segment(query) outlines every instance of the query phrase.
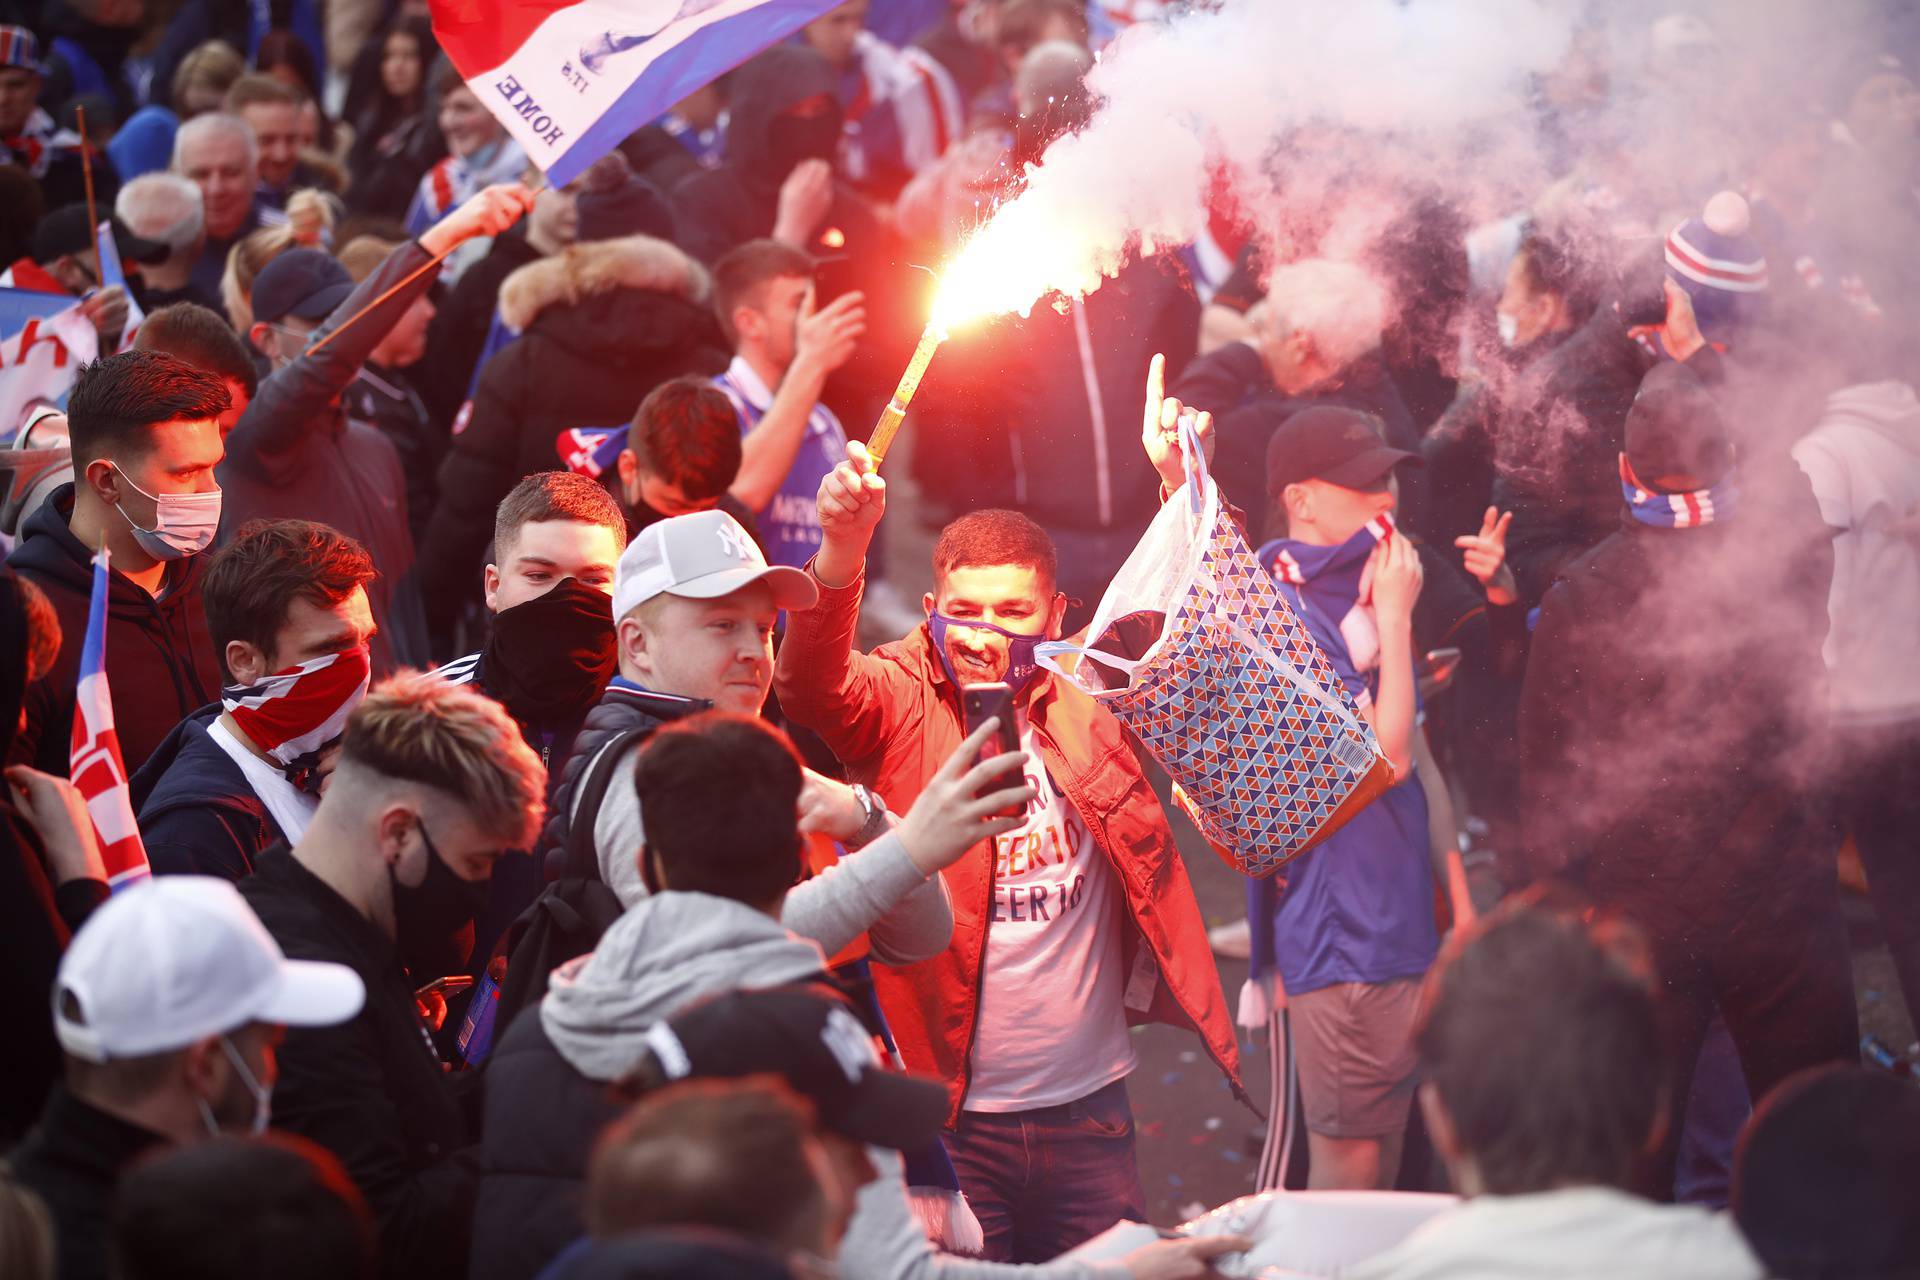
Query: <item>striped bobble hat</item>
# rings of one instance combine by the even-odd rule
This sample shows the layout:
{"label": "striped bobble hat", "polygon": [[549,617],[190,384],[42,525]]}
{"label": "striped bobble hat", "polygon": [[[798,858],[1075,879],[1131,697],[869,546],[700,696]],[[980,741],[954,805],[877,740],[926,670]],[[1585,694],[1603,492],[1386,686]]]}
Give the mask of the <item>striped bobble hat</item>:
{"label": "striped bobble hat", "polygon": [[1682,221],[1668,236],[1665,247],[1666,275],[1690,295],[1703,336],[1712,341],[1721,338],[1757,305],[1768,288],[1768,270],[1763,250],[1750,233],[1750,209],[1745,199],[1731,191],[1721,191],[1708,201],[1701,215]]}

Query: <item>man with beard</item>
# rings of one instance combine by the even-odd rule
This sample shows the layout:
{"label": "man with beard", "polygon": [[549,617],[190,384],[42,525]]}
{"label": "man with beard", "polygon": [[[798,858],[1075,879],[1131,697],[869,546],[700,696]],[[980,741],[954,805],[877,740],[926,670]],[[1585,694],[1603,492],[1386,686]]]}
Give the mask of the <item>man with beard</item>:
{"label": "man with beard", "polygon": [[463,1277],[477,1171],[471,1130],[457,1089],[424,1032],[405,958],[419,939],[434,944],[472,918],[494,865],[506,850],[529,846],[543,814],[544,771],[496,702],[425,674],[406,674],[373,690],[349,718],[332,782],[298,846],[266,851],[241,890],[283,949],[297,958],[334,960],[352,967],[366,986],[366,1006],[344,1026],[291,1033],[281,1048],[277,1126],[331,1149],[358,1186],[379,1222],[383,1276]]}
{"label": "man with beard", "polygon": [[[1002,510],[977,511],[946,526],[934,550],[935,589],[923,599],[929,621],[908,637],[866,655],[852,649],[869,543],[886,505],[886,486],[857,442],[819,489],[822,547],[807,567],[821,598],[814,608],[790,612],[774,683],[787,715],[820,734],[855,779],[880,791],[896,809],[910,805],[963,738],[962,686],[1003,681],[1037,794],[1018,829],[980,843],[942,872],[955,908],[955,944],[926,962],[874,971],[877,991],[908,1069],[940,1075],[950,1090],[948,1150],[986,1235],[985,1257],[998,1261],[1045,1261],[1144,1208],[1124,1079],[1136,1065],[1128,1024],[1159,1020],[1194,1031],[1236,1090],[1238,1053],[1201,918],[1163,814],[1117,720],[1078,688],[1036,666],[1035,646],[1060,635],[1068,601],[1058,589],[1055,548],[1045,531],[1024,515]],[[1176,456],[1165,459],[1162,479],[1180,483]]]}
{"label": "man with beard", "polygon": [[360,979],[346,966],[288,961],[232,886],[206,877],[176,877],[135,885],[111,897],[80,929],[61,961],[54,989],[53,1023],[66,1059],[64,1084],[54,1090],[34,1132],[10,1155],[14,1176],[44,1200],[52,1218],[62,1278],[94,1280],[108,1276],[108,1230],[120,1174],[141,1156],[158,1148],[194,1143],[230,1130],[258,1133],[266,1127],[276,1083],[276,1047],[283,1026],[336,1026],[360,1011],[365,994]]}

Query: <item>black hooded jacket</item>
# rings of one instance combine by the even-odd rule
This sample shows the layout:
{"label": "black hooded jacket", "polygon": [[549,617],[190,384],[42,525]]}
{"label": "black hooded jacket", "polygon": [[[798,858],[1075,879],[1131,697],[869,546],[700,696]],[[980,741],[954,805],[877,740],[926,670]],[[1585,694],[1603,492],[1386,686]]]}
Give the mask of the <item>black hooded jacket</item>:
{"label": "black hooded jacket", "polygon": [[500,292],[501,315],[522,334],[493,357],[482,372],[470,420],[452,439],[439,473],[440,503],[419,558],[430,628],[439,634],[448,629],[462,602],[478,598],[484,558],[500,500],[525,476],[566,466],[556,442],[570,428],[627,426],[647,393],[676,375],[717,375],[731,358],[707,301],[709,284],[706,270],[668,242],[640,236],[573,246],[564,253],[523,266],[508,277]]}
{"label": "black hooded jacket", "polygon": [[1629,910],[1657,939],[1722,938],[1759,920],[1791,915],[1816,889],[1831,893],[1833,844],[1815,776],[1820,763],[1826,587],[1783,562],[1747,515],[1695,529],[1666,529],[1623,519],[1611,536],[1569,564],[1543,601],[1525,679],[1520,724],[1522,798],[1530,872],[1572,879],[1599,901]]}
{"label": "black hooded jacket", "polygon": [[[831,68],[818,53],[800,44],[777,44],[738,70],[729,91],[729,113],[724,159],[715,169],[695,171],[678,182],[671,193],[683,246],[709,265],[742,242],[771,235],[777,218],[781,185],[792,169],[792,160],[774,155],[773,121],[793,105],[822,94],[832,98],[836,89]],[[889,237],[884,226],[850,186],[836,180],[834,198],[823,226],[837,227],[845,236],[845,255],[854,259]]]}
{"label": "black hooded jacket", "polygon": [[1525,370],[1499,423],[1493,503],[1514,516],[1506,551],[1525,606],[1533,608],[1564,566],[1618,528],[1620,497],[1617,456],[1623,447],[1625,418],[1651,360],[1629,336],[1627,323],[1609,302],[1555,349]]}
{"label": "black hooded jacket", "polygon": [[214,702],[182,720],[130,781],[133,802],[150,865],[156,874],[202,874],[238,881],[251,873],[258,855],[285,838],[263,801],[254,792],[240,766],[210,737],[209,729],[223,709]]}
{"label": "black hooded jacket", "polygon": [[[182,719],[217,696],[222,679],[200,599],[201,557],[176,560],[168,570],[165,592],[156,598],[115,570],[111,573],[104,659],[110,687],[116,731],[126,768],[136,771]],[[59,656],[49,675],[28,689],[26,699],[27,728],[14,745],[13,759],[61,776],[68,775],[76,687],[93,580],[92,553],[69,529],[75,490],[70,483],[55,490],[23,526],[23,537],[7,563],[43,590],[59,616],[63,637]]]}

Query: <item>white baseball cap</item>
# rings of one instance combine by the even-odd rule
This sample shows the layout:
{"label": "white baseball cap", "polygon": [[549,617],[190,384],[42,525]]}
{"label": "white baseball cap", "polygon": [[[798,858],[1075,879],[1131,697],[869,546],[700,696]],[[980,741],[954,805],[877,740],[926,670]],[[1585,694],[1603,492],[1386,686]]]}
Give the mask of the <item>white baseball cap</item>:
{"label": "white baseball cap", "polygon": [[175,1050],[255,1021],[298,1026],[328,1026],[357,1015],[364,1001],[364,983],[350,966],[332,963],[288,960],[234,885],[215,876],[162,876],[118,891],[91,916],[75,936],[59,964],[53,1000],[57,1037],[68,1054],[96,1063]]}
{"label": "white baseball cap", "polygon": [[631,541],[619,561],[616,574],[613,611],[616,619],[625,617],[632,609],[662,593],[697,599],[712,599],[728,595],[756,581],[765,581],[772,590],[776,606],[788,610],[811,609],[819,595],[810,575],[788,566],[769,566],[750,533],[729,513],[716,509],[673,517],[645,527]]}

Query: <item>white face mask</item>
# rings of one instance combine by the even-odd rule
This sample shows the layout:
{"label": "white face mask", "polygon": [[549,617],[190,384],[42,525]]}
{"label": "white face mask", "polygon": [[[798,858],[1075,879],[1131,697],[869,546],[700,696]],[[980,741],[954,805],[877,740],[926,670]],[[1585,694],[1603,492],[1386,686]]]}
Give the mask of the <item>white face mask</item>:
{"label": "white face mask", "polygon": [[153,495],[140,488],[115,462],[114,467],[128,487],[155,503],[155,528],[147,529],[134,523],[122,505],[118,508],[142,549],[158,560],[174,560],[198,554],[212,544],[219,527],[223,493],[218,489],[203,493]]}
{"label": "white face mask", "polygon": [[1496,317],[1497,330],[1502,345],[1510,350],[1518,343],[1518,321],[1516,317],[1504,312],[1497,312]]}
{"label": "white face mask", "polygon": [[[254,1101],[254,1109],[248,1132],[255,1137],[264,1133],[269,1126],[271,1113],[271,1089],[261,1084],[226,1035],[219,1038],[223,1050]],[[195,1097],[204,1123],[211,1136],[221,1136],[222,1129],[205,1099]]]}

